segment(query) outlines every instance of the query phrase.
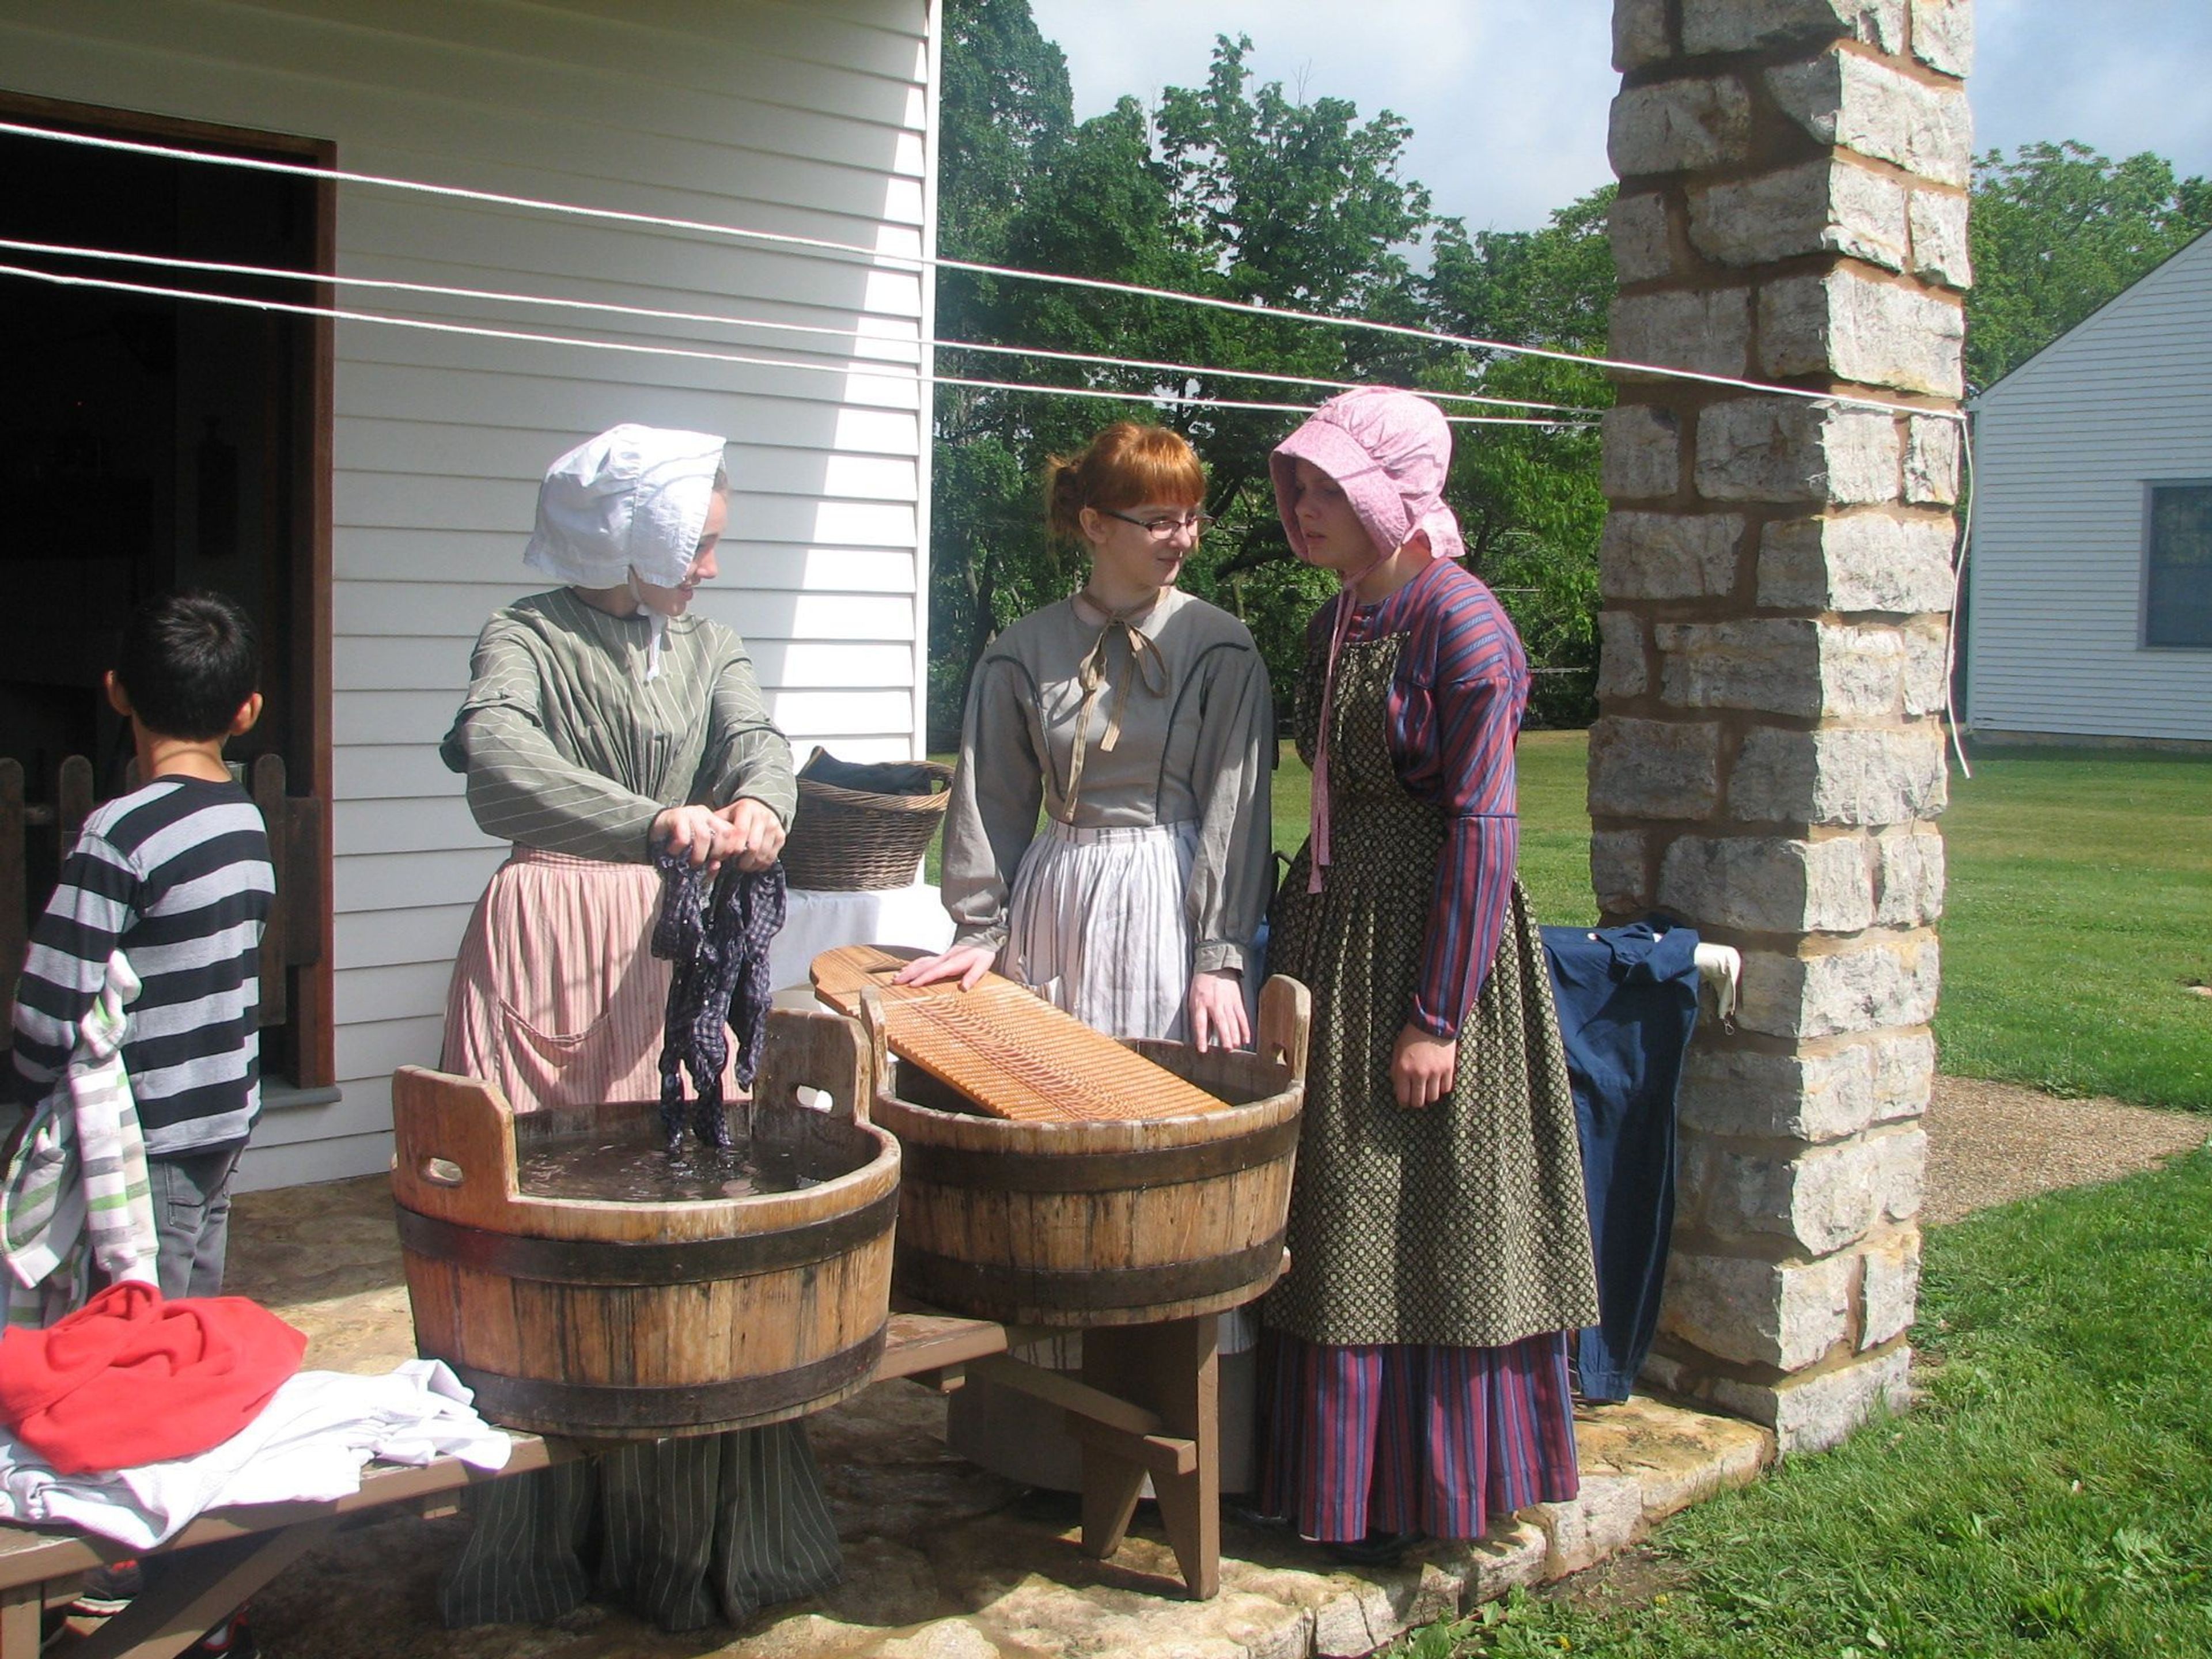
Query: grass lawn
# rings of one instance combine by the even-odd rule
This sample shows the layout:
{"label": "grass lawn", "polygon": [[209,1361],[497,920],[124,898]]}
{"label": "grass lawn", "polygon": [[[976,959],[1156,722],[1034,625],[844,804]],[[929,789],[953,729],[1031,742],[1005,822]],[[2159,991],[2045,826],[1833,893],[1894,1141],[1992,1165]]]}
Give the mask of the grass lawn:
{"label": "grass lawn", "polygon": [[1517,1596],[1464,1626],[1431,1627],[1405,1645],[1423,1657],[1575,1654],[1654,1659],[1856,1659],[2212,1653],[2212,1324],[2203,1315],[2212,1294],[2212,1154],[2199,1152],[2161,1170],[2107,1187],[2057,1193],[1930,1232],[1915,1340],[1926,1358],[1923,1402],[1906,1417],[1874,1425],[1833,1453],[1791,1462],[1751,1489],[1705,1504],[1668,1522],[1654,1536],[1662,1566],[1679,1575],[1669,1589],[1640,1607]]}
{"label": "grass lawn", "polygon": [[[2063,1095],[2108,1095],[2138,1103],[2212,1111],[2212,999],[2192,994],[2189,982],[2212,981],[2212,760],[2144,754],[2013,750],[1978,758],[1973,779],[1954,778],[1951,806],[1941,822],[1948,852],[1948,913],[1942,921],[1943,994],[1936,1027],[1945,1071],[2021,1083]],[[1530,732],[1521,740],[1522,876],[1540,921],[1572,925],[1593,920],[1584,802],[1586,738],[1581,732]],[[1286,743],[1273,787],[1274,842],[1288,856],[1306,836],[1310,776]]]}

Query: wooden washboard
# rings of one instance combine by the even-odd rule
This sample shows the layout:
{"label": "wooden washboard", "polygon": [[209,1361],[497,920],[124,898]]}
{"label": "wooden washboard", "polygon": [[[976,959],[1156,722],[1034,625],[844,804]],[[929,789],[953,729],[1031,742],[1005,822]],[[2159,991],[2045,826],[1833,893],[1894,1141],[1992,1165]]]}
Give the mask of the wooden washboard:
{"label": "wooden washboard", "polygon": [[938,1078],[991,1115],[1015,1121],[1158,1119],[1221,1110],[1225,1103],[1001,976],[988,973],[974,989],[963,993],[954,980],[920,988],[893,986],[891,975],[921,953],[855,945],[830,950],[815,957],[810,972],[817,996],[857,1017],[862,989],[874,988],[881,996],[889,1047],[902,1058]]}

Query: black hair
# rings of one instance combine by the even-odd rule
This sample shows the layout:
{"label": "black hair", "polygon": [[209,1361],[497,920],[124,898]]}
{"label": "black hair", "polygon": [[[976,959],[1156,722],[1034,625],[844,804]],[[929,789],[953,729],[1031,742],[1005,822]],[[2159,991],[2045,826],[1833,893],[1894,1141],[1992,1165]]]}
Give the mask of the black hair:
{"label": "black hair", "polygon": [[252,621],[236,602],[217,592],[202,591],[173,593],[141,604],[126,623],[115,672],[141,730],[196,742],[228,736],[240,708],[257,689],[259,668],[258,644]]}

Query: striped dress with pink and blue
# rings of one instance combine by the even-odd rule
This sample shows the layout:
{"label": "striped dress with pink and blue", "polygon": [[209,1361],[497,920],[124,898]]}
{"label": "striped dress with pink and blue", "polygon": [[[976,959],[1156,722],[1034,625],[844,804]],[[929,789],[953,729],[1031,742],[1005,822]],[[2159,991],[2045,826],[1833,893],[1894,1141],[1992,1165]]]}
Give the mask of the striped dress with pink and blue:
{"label": "striped dress with pink and blue", "polygon": [[[1470,1539],[1529,1503],[1571,1498],[1577,1489],[1566,1336],[1595,1317],[1595,1293],[1574,1112],[1540,943],[1514,872],[1519,843],[1513,754],[1529,681],[1519,640],[1489,588],[1450,561],[1438,559],[1381,604],[1355,611],[1334,667],[1325,779],[1332,820],[1331,860],[1310,892],[1310,844],[1294,863],[1272,908],[1270,969],[1304,980],[1316,997],[1307,1099],[1289,1227],[1290,1272],[1261,1306],[1268,1334],[1261,1505],[1328,1542],[1411,1533]],[[1396,1041],[1407,1026],[1457,1042],[1456,1074],[1449,1094],[1423,1109],[1400,1107],[1390,1079]],[[1335,604],[1352,603],[1347,593],[1314,618],[1298,707],[1297,742],[1310,763],[1316,749]]]}

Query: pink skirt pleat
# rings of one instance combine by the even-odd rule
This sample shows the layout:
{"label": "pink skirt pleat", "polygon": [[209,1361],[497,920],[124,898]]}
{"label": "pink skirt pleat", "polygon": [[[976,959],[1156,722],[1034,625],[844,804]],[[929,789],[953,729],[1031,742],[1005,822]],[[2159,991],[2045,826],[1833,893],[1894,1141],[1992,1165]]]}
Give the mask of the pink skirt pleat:
{"label": "pink skirt pleat", "polygon": [[519,847],[493,877],[467,925],[448,993],[442,1062],[444,1069],[493,1081],[517,1111],[611,1101],[658,1099],[659,1061],[672,969],[648,948],[660,896],[660,878],[648,866],[612,863]]}

